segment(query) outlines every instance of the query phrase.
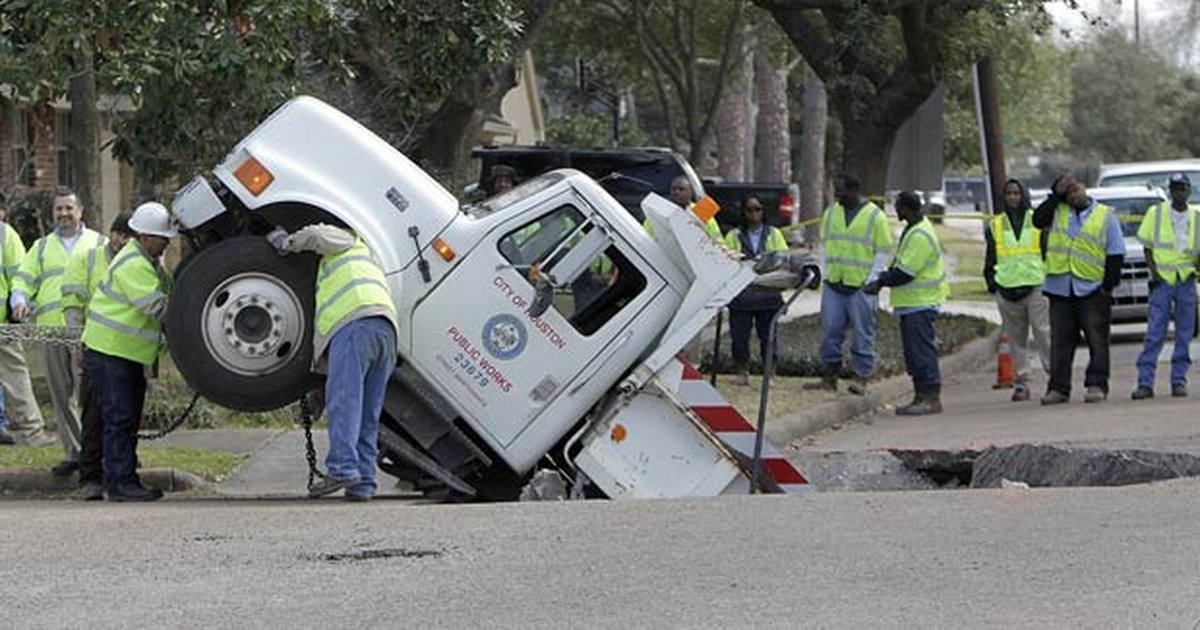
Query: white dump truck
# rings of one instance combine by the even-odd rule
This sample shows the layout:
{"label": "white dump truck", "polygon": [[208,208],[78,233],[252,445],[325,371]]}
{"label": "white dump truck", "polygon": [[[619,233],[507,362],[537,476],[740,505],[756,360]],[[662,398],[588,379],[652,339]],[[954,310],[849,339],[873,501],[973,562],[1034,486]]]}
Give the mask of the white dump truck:
{"label": "white dump truck", "polygon": [[[315,99],[302,96],[285,104],[235,147],[220,164],[178,191],[171,208],[189,240],[189,254],[179,267],[165,327],[174,361],[192,387],[217,404],[238,410],[268,410],[292,403],[321,383],[311,369],[316,258],[304,255],[278,256],[262,236],[278,225],[291,231],[318,221],[350,228],[366,242],[386,274],[400,319],[399,363],[390,384],[380,434],[381,468],[435,497],[513,498],[537,471],[554,471],[577,496],[664,497],[749,493],[752,484],[744,431],[716,395],[676,354],[757,275],[707,236],[697,217],[650,193],[642,206],[654,230],[648,232],[592,178],[570,169],[550,172],[479,204],[461,207],[453,195],[403,155],[349,117]],[[766,466],[766,489],[801,489],[804,479],[779,458]]]}

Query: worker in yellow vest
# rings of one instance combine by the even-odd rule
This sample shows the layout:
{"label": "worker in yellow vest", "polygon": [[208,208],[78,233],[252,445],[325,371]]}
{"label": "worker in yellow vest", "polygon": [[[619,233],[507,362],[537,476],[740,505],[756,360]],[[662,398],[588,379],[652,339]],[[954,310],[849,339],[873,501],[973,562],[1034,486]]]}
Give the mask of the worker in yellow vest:
{"label": "worker in yellow vest", "polygon": [[1131,395],[1134,400],[1153,398],[1157,359],[1165,342],[1168,324],[1173,324],[1175,332],[1175,345],[1171,360],[1170,382],[1172,397],[1187,397],[1187,375],[1191,365],[1189,346],[1195,335],[1197,311],[1197,267],[1200,262],[1200,209],[1189,203],[1191,188],[1190,178],[1183,172],[1172,174],[1168,181],[1170,201],[1151,207],[1139,226],[1137,237],[1144,245],[1151,276],[1147,330],[1142,351],[1137,361],[1138,385]]}
{"label": "worker in yellow vest", "polygon": [[104,440],[103,464],[108,501],[152,501],[161,498],[162,490],[142,486],[136,471],[136,443],[147,389],[146,370],[165,350],[162,326],[171,289],[171,278],[162,266],[161,257],[171,239],[178,235],[166,208],[158,203],[150,202],[139,205],[127,223],[136,236],[118,251],[89,301],[82,340],[84,345],[84,364],[94,391],[99,395],[100,415]]}
{"label": "worker in yellow vest", "polygon": [[1027,192],[1017,179],[1009,179],[1004,188],[1004,210],[993,217],[984,231],[985,241],[984,279],[989,293],[996,295],[1002,332],[1011,341],[1016,372],[1012,401],[1027,401],[1030,397],[1030,365],[1029,340],[1032,332],[1033,344],[1043,371],[1049,373],[1050,333],[1048,300],[1041,291],[1045,273],[1043,257],[1048,233],[1033,227],[1033,211]]}
{"label": "worker in yellow vest", "polygon": [[[44,421],[33,392],[32,384],[22,345],[18,342],[0,343],[0,409],[0,445],[21,445],[46,446],[56,443],[56,438],[44,429]],[[21,264],[26,254],[26,249],[17,231],[7,223],[7,208],[0,198],[0,323],[7,322],[9,313],[8,306],[10,292]]]}
{"label": "worker in yellow vest", "polygon": [[[109,264],[134,235],[129,225],[130,213],[121,213],[112,222],[107,239],[103,239],[90,249],[76,248],[67,264],[62,285],[62,299],[67,326],[80,328],[86,323],[86,310],[101,281],[106,277]],[[79,402],[81,426],[81,439],[79,459],[79,480],[84,500],[103,500],[104,479],[103,460],[103,426],[100,414],[99,395],[93,387],[86,370],[82,370],[79,379]],[[82,355],[78,362],[82,366]]]}
{"label": "worker in yellow vest", "polygon": [[[65,326],[61,292],[62,278],[69,257],[76,248],[91,249],[101,239],[100,234],[86,227],[82,220],[82,208],[75,193],[68,188],[58,188],[53,198],[52,205],[56,226],[54,231],[34,242],[27,253],[16,276],[10,302],[13,318],[19,321],[31,320],[38,326]],[[65,451],[65,459],[51,469],[56,476],[69,476],[77,470],[81,435],[78,404],[78,382],[71,348],[57,344],[44,344],[43,353],[51,397],[54,408],[58,435]]]}
{"label": "worker in yellow vest", "polygon": [[820,355],[823,368],[821,381],[805,384],[804,388],[836,391],[838,374],[842,368],[843,354],[842,349],[847,330],[853,330],[851,350],[854,379],[848,389],[852,394],[865,395],[868,378],[872,373],[876,357],[874,342],[876,324],[877,296],[864,293],[861,289],[868,281],[875,279],[888,262],[892,240],[887,217],[880,208],[861,196],[861,185],[856,177],[841,174],[835,181],[835,204],[825,211],[820,226],[822,275],[824,279],[820,309],[822,336]]}
{"label": "worker in yellow vest", "polygon": [[949,287],[941,245],[931,222],[922,213],[920,199],[906,190],[898,195],[895,205],[898,216],[907,223],[901,235],[893,262],[878,278],[864,286],[863,292],[874,295],[883,287],[891,287],[891,304],[900,321],[899,325],[906,370],[913,382],[914,396],[910,403],[896,409],[896,415],[923,415],[941,413],[943,408],[940,398],[941,384],[938,349],[934,325],[940,306],[949,297]]}
{"label": "worker in yellow vest", "polygon": [[367,245],[352,232],[330,225],[318,224],[305,227],[290,235],[280,228],[268,234],[268,241],[281,253],[310,251],[322,256],[317,272],[314,343],[314,369],[327,371],[325,394],[329,447],[326,459],[326,476],[309,487],[309,496],[315,498],[343,490],[347,501],[368,501],[375,495],[379,421],[389,380],[396,367],[399,321],[385,275]]}
{"label": "worker in yellow vest", "polygon": [[1068,174],[1055,180],[1050,195],[1036,209],[1033,216],[1034,227],[1048,231],[1043,289],[1050,301],[1051,367],[1048,389],[1040,401],[1044,405],[1065,403],[1070,401],[1072,369],[1077,339],[1082,335],[1089,349],[1089,360],[1085,375],[1085,403],[1106,401],[1109,392],[1112,291],[1119,284],[1125,249],[1119,221],[1112,209],[1089,198],[1084,185]]}
{"label": "worker in yellow vest", "polygon": [[[686,176],[680,175],[672,180],[669,190],[669,196],[670,200],[684,210],[693,211],[696,205],[695,192],[691,184]],[[720,227],[714,216],[704,221],[705,231],[714,239],[719,241],[723,239]],[[645,219],[642,227],[653,236],[655,231],[649,219]]]}
{"label": "worker in yellow vest", "polygon": [[[766,365],[767,351],[775,353],[775,348],[768,349],[769,326],[774,315],[784,304],[780,292],[749,286],[729,303],[731,347],[731,352],[736,374],[736,384],[749,386],[748,367],[750,352],[750,334],[752,327],[756,331],[759,342],[760,360]],[[789,249],[781,230],[764,222],[764,206],[756,196],[750,195],[741,202],[742,224],[730,230],[723,239],[727,247],[741,254],[744,260],[756,259],[765,252],[783,252]]]}

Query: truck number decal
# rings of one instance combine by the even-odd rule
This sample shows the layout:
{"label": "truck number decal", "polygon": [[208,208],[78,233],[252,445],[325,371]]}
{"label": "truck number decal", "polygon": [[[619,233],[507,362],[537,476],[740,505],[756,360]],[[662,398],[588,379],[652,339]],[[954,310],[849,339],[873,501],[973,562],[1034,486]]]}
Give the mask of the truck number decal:
{"label": "truck number decal", "polygon": [[493,384],[505,393],[510,393],[512,389],[512,383],[504,374],[500,368],[485,357],[482,351],[474,345],[468,337],[454,326],[450,326],[447,330],[447,335],[451,338],[458,350],[453,363],[461,370],[467,371],[467,375],[475,381],[481,389],[489,383]]}

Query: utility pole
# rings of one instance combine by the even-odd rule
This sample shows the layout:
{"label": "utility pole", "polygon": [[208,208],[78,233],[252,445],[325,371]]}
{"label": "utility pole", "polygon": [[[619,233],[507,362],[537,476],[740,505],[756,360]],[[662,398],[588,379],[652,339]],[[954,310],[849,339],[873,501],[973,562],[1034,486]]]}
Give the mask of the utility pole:
{"label": "utility pole", "polygon": [[994,213],[996,208],[1003,208],[1003,188],[1007,179],[999,105],[999,95],[994,63],[989,54],[981,58],[974,66],[974,79],[977,113],[980,126],[985,178],[989,185],[988,204],[989,213]]}

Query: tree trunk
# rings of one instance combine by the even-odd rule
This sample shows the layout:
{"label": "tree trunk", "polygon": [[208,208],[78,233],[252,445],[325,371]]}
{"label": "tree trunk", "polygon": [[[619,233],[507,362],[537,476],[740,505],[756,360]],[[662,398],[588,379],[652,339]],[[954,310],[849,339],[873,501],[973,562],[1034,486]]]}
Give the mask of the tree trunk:
{"label": "tree trunk", "polygon": [[69,89],[71,131],[68,150],[69,162],[74,171],[73,187],[83,210],[84,223],[94,229],[103,230],[105,226],[99,226],[102,214],[99,204],[101,199],[99,184],[99,114],[97,108],[96,80],[93,53],[85,46],[80,46],[75,52],[74,64],[76,71],[70,82]]}
{"label": "tree trunk", "polygon": [[[885,195],[887,172],[890,152],[894,143],[897,127],[886,125],[870,119],[865,120],[852,118],[843,124],[844,147],[841,163],[842,172],[856,177],[861,181],[863,197],[879,198]],[[850,111],[849,107],[841,107],[839,111]]]}
{"label": "tree trunk", "polygon": [[[828,103],[825,85],[808,64],[804,64],[803,107],[803,139],[799,164],[800,204],[800,220],[818,219],[824,207],[825,173],[825,145],[828,122]],[[819,226],[814,223],[805,226],[805,242],[811,245],[819,242]]]}
{"label": "tree trunk", "polygon": [[[747,133],[751,116],[751,79],[754,69],[752,57],[743,37],[734,44],[740,49],[734,52],[734,64],[718,111],[715,129],[715,139],[719,161],[717,172],[721,178],[730,181],[744,181],[747,176],[747,156],[751,154],[748,146],[751,136]],[[703,167],[694,162],[694,166]]]}
{"label": "tree trunk", "polygon": [[758,107],[755,147],[755,161],[753,177],[757,181],[780,182],[790,181],[791,165],[788,98],[787,93],[787,74],[773,67],[765,41],[760,41],[756,47],[754,56],[755,90]]}

